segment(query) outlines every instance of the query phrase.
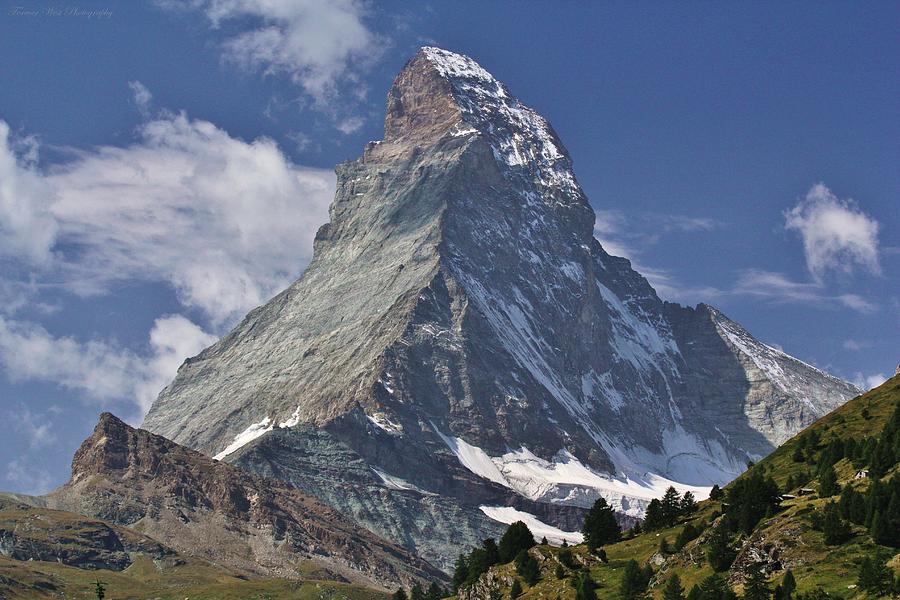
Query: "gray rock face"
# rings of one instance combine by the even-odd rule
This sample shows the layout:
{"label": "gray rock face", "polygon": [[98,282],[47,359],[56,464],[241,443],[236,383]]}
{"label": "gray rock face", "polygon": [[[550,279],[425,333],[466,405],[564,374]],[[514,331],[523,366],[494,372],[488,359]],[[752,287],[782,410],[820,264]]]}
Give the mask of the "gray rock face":
{"label": "gray rock face", "polygon": [[328,222],[316,235],[313,261],[300,279],[268,303],[250,313],[230,334],[185,363],[146,416],[143,427],[206,453],[288,481],[316,495],[377,532],[417,550],[445,568],[459,549],[497,530],[485,514],[508,520],[525,511],[567,531],[577,530],[577,515],[560,507],[587,507],[602,494],[623,514],[638,518],[649,501],[673,483],[702,497],[705,486],[725,482],[807,424],[859,393],[854,387],[761,343],[712,307],[686,308],[664,302],[626,259],[610,256],[592,236],[595,215],[574,176],[570,158],[550,125],[471,59],[435,48],[423,48],[402,70],[389,93],[384,141],[370,143],[359,160],[338,165],[338,188]]}

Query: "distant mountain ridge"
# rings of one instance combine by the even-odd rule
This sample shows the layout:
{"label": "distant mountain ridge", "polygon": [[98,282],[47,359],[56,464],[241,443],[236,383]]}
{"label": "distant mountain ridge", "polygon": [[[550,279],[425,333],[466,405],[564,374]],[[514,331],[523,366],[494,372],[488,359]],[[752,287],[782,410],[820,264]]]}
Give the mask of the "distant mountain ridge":
{"label": "distant mountain ridge", "polygon": [[498,532],[495,518],[512,508],[534,516],[565,535],[599,495],[632,519],[670,484],[702,497],[710,484],[727,482],[797,431],[858,393],[856,388],[760,342],[718,310],[703,304],[691,309],[663,301],[626,259],[609,255],[592,235],[595,215],[573,173],[571,159],[550,124],[469,57],[426,46],[402,69],[388,95],[384,140],[368,144],[361,159],[337,166],[338,185],[327,223],[316,234],[313,260],[302,277],[271,301],[253,311],[223,339],[185,363],[148,413],[143,427],[202,452],[285,481],[319,497],[369,529],[447,569],[458,551]]}
{"label": "distant mountain ridge", "polygon": [[[41,497],[7,496],[12,501],[89,516],[116,524],[111,530],[127,533],[146,547],[148,537],[159,542],[144,553],[165,556],[174,550],[247,576],[296,578],[305,571],[319,571],[318,577],[385,589],[444,580],[443,574],[409,552],[376,536],[315,499],[277,480],[268,480],[217,461],[145,431],[134,429],[107,412],[103,414],[92,435],[83,443],[73,458],[71,480],[56,490]],[[96,549],[105,551],[102,543]]]}

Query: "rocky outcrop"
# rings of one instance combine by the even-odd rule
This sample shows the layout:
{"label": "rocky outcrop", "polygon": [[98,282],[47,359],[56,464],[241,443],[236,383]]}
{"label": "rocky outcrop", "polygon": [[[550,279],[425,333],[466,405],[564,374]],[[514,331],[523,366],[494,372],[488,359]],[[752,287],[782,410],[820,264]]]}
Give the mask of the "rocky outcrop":
{"label": "rocky outcrop", "polygon": [[177,555],[173,550],[148,537],[123,527],[119,527],[103,521],[67,512],[39,508],[0,498],[0,555],[15,560],[33,560],[59,563],[85,569],[103,569],[120,571],[131,565],[135,555],[143,554],[156,561],[175,560]]}
{"label": "rocky outcrop", "polygon": [[[182,553],[201,558],[240,573],[296,578],[301,567],[328,574],[329,578],[385,588],[444,580],[443,574],[409,552],[378,537],[347,520],[343,515],[284,483],[250,474],[226,463],[219,462],[146,431],[134,429],[106,412],[93,432],[74,455],[70,482],[38,501],[45,506],[88,515],[131,528]],[[129,551],[127,546],[110,541],[109,549]]]}
{"label": "rocky outcrop", "polygon": [[711,307],[686,308],[664,302],[626,259],[609,255],[592,235],[595,215],[574,175],[570,157],[550,124],[470,58],[435,48],[424,48],[402,69],[388,95],[384,140],[368,144],[361,158],[337,166],[338,187],[327,222],[316,235],[313,260],[301,278],[267,304],[256,309],[220,341],[185,363],[148,413],[144,427],[203,452],[286,481],[319,497],[373,530],[448,567],[454,556],[498,529],[484,514],[513,514],[495,507],[515,507],[570,532],[575,519],[557,506],[589,507],[600,495],[632,519],[670,484],[703,497],[705,486],[728,481],[782,440],[859,392],[855,388],[755,340],[744,329]]}

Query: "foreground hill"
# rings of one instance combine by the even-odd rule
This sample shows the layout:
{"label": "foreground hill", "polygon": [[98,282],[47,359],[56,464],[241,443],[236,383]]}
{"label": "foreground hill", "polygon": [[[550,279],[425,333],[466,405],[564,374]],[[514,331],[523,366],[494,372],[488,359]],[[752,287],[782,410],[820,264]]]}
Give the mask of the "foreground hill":
{"label": "foreground hill", "polygon": [[374,532],[447,569],[458,551],[496,533],[511,506],[563,531],[571,530],[572,506],[585,509],[602,495],[621,513],[636,517],[671,484],[701,496],[712,483],[725,483],[801,429],[859,392],[855,387],[758,341],[737,323],[710,306],[685,307],[665,302],[628,260],[608,254],[593,236],[596,215],[574,175],[571,157],[547,120],[513,96],[502,83],[467,56],[426,46],[401,70],[388,94],[383,140],[368,144],[360,158],[337,166],[337,189],[327,222],[316,234],[313,260],[299,280],[246,318],[218,342],[185,362],[146,415],[144,428],[202,452],[285,481],[320,498]]}
{"label": "foreground hill", "polygon": [[[473,585],[459,590],[460,599],[508,598],[515,579],[522,585],[522,598],[576,598],[575,584],[585,572],[596,587],[593,594],[599,598],[661,597],[676,574],[686,597],[695,585],[694,599],[727,598],[727,590],[747,595],[748,577],[757,570],[770,592],[788,578],[797,582],[794,595],[811,593],[810,598],[874,598],[900,594],[897,582],[891,593],[892,577],[900,575],[900,389],[900,375],[847,403],[790,440],[722,491],[722,495],[700,503],[696,511],[670,526],[663,524],[649,531],[627,533],[624,540],[603,546],[604,560],[581,545],[568,549],[539,545],[530,551],[540,567],[540,580],[528,586],[513,564],[494,566]],[[637,590],[630,595],[623,592],[623,580],[636,573]]]}
{"label": "foreground hill", "polygon": [[2,554],[24,560],[56,560],[76,567],[129,569],[129,549],[122,540],[152,541],[167,550],[141,551],[155,561],[167,551],[215,565],[225,573],[246,578],[300,578],[309,576],[383,589],[442,581],[444,575],[419,558],[357,526],[332,509],[280,481],[265,479],[212,459],[143,430],[134,429],[105,412],[94,431],[75,454],[70,482],[43,497],[7,496],[8,500],[44,509],[60,509],[69,513],[44,512],[41,516],[22,520],[29,512],[7,518],[15,540],[16,532],[33,529],[28,523],[43,523],[48,533],[69,541],[71,528],[54,526],[62,522],[49,520],[48,515],[75,514],[80,525],[89,521],[76,515],[92,516],[99,532],[79,541],[82,546],[107,558],[76,561],[68,560],[63,550],[50,543],[39,551],[25,539],[13,545],[21,551]]}

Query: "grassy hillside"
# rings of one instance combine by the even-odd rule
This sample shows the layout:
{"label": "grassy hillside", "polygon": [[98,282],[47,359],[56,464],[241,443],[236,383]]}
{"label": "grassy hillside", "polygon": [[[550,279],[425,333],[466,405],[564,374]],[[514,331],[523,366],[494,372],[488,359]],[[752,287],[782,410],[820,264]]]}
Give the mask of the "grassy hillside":
{"label": "grassy hillside", "polygon": [[[628,598],[620,588],[630,559],[646,570],[648,564],[652,572],[646,591],[629,597],[662,598],[666,583],[677,573],[686,598],[691,588],[715,574],[708,556],[716,529],[724,530],[735,554],[733,562],[718,574],[733,592],[742,596],[748,571],[763,567],[770,591],[780,584],[789,569],[796,582],[795,595],[818,591],[840,598],[876,598],[890,593],[862,592],[857,585],[861,564],[868,558],[900,575],[900,550],[891,534],[879,538],[893,541],[876,545],[869,524],[836,517],[830,524],[822,525],[830,511],[837,515],[841,501],[837,486],[833,496],[820,497],[820,473],[830,467],[825,457],[849,440],[848,453],[832,463],[839,488],[856,491],[843,493],[861,503],[873,485],[889,495],[900,480],[900,475],[890,483],[900,468],[895,460],[875,484],[873,478],[856,478],[857,471],[866,468],[864,454],[871,456],[875,442],[900,403],[900,375],[829,414],[785,444],[724,489],[722,498],[701,502],[696,512],[673,527],[640,533],[604,547],[606,562],[590,554],[584,544],[568,550],[575,560],[563,567],[560,560],[561,549],[541,545],[529,550],[540,566],[540,580],[529,587],[512,563],[493,567],[473,586],[459,590],[461,600],[480,598],[510,598],[510,588],[516,579],[522,589],[520,599],[576,599],[575,583],[580,571],[587,572],[597,587],[593,594],[600,599]],[[743,494],[754,495],[755,488],[772,479],[778,485],[775,494],[789,495],[755,518],[746,529],[739,526]],[[688,522],[699,530],[699,536],[676,551],[660,553],[660,541],[666,538],[669,549]]]}
{"label": "grassy hillside", "polygon": [[17,599],[67,598],[74,599],[95,599],[95,583],[98,579],[106,584],[106,600],[142,599],[151,598],[162,600],[248,600],[326,600],[333,599],[356,600],[385,600],[388,595],[371,589],[329,581],[272,579],[266,580],[244,580],[211,566],[189,561],[179,566],[161,570],[148,557],[140,557],[125,571],[94,570],[82,569],[50,562],[18,561],[0,557],[0,598]]}

